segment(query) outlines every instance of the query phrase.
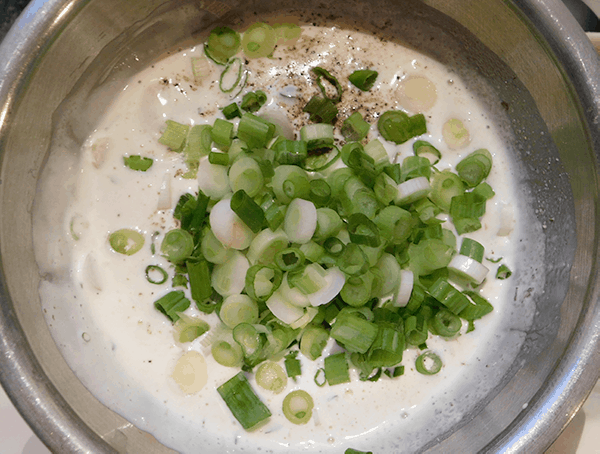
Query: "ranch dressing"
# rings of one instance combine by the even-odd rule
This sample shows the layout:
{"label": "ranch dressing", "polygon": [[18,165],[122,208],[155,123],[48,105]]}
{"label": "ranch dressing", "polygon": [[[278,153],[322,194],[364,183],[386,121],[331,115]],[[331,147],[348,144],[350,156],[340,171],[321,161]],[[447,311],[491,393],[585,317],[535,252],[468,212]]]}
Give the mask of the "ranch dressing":
{"label": "ranch dressing", "polygon": [[[485,371],[487,364],[509,362],[519,348],[524,333],[497,345],[511,302],[512,282],[494,279],[497,265],[483,260],[490,272],[482,293],[494,306],[494,312],[475,322],[476,330],[450,341],[430,336],[427,344],[445,363],[439,374],[427,377],[416,372],[414,362],[419,353],[415,348],[404,352],[405,375],[395,379],[381,378],[377,383],[359,381],[357,371],[351,370],[352,383],[319,388],[312,379],[328,353],[337,351],[331,344],[315,363],[302,357],[303,374],[278,396],[260,388],[249,375],[251,385],[273,414],[268,424],[250,433],[243,430],[215,390],[239,371],[218,365],[210,354],[210,337],[219,324],[216,315],[201,314],[193,304],[186,313],[206,319],[212,331],[188,344],[174,341],[172,323],[152,306],[154,301],[168,292],[173,269],[159,252],[152,254],[150,245],[153,241],[158,252],[164,233],[177,226],[171,213],[181,194],[197,192],[198,181],[181,177],[187,170],[181,155],[157,143],[166,119],[186,124],[212,124],[222,108],[234,101],[218,89],[219,68],[212,64],[212,72],[200,85],[194,82],[189,58],[204,54],[201,45],[170,56],[146,69],[129,81],[83,147],[70,202],[55,240],[35,242],[41,269],[59,267],[42,260],[55,247],[66,257],[60,264],[61,278],[41,282],[40,293],[50,328],[68,363],[87,388],[103,403],[171,448],[183,452],[326,452],[340,453],[349,447],[377,452],[411,452],[450,428],[501,379]],[[411,49],[358,32],[330,27],[305,26],[296,46],[276,49],[273,59],[250,60],[248,84],[244,92],[262,89],[268,94],[268,103],[259,112],[298,131],[306,120],[300,109],[317,90],[310,68],[320,65],[338,78],[345,88],[339,116],[341,120],[357,109],[372,124],[369,139],[377,138],[376,116],[389,109],[403,109],[412,115],[421,112],[426,116],[428,133],[418,138],[429,141],[443,153],[443,160],[435,166],[441,170],[452,167],[473,150],[486,147],[493,155],[493,168],[487,180],[497,194],[488,203],[481,230],[465,235],[485,245],[487,258],[500,258],[512,271],[520,232],[510,162],[503,129],[497,125],[484,104],[469,91],[467,83],[439,63]],[[304,426],[293,425],[284,417],[281,408],[283,397],[296,388],[306,390],[316,402],[313,418]],[[146,243],[140,252],[128,257],[112,251],[107,240],[110,233],[126,227],[143,233]],[[461,119],[471,135],[467,147],[453,150],[443,141],[442,128],[448,119]],[[366,67],[380,72],[375,87],[367,94],[347,83],[350,72]],[[148,172],[136,172],[124,166],[122,157],[139,154],[155,160]],[[144,269],[152,263],[170,272],[167,284],[155,286],[146,281]],[[412,140],[399,146],[382,140],[392,161],[412,155]],[[174,370],[196,371],[203,376],[181,388],[173,377]],[[156,209],[166,202],[167,209]]]}

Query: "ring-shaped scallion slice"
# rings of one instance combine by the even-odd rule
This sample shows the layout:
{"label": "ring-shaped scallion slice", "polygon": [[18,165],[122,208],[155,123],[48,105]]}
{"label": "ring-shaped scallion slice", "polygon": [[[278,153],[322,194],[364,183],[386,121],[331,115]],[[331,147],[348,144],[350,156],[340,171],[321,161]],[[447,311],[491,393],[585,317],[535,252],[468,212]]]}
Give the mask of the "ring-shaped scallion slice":
{"label": "ring-shaped scallion slice", "polygon": [[267,300],[276,290],[280,288],[283,278],[283,272],[274,266],[258,264],[250,267],[245,278],[245,289],[247,294],[252,298],[258,301],[263,302]]}
{"label": "ring-shaped scallion slice", "polygon": [[[148,265],[145,270],[145,275],[148,282],[156,285],[160,285],[166,282],[168,277],[168,273],[164,269],[157,265]],[[160,278],[156,279],[156,274],[160,275]]]}
{"label": "ring-shaped scallion slice", "polygon": [[232,329],[241,323],[255,324],[259,318],[259,309],[257,303],[248,296],[241,294],[234,294],[227,297],[223,302],[219,311],[219,316],[222,322],[228,327]]}
{"label": "ring-shaped scallion slice", "polygon": [[275,48],[277,41],[277,34],[271,26],[265,23],[258,22],[251,25],[244,33],[241,41],[244,54],[249,58],[255,58],[266,57],[272,54]]}
{"label": "ring-shaped scallion slice", "polygon": [[462,323],[459,316],[456,315],[447,310],[442,308],[436,312],[430,321],[431,327],[434,333],[443,337],[452,337],[458,334],[462,326]]}
{"label": "ring-shaped scallion slice", "polygon": [[438,373],[441,369],[443,364],[441,360],[438,355],[430,351],[427,351],[416,358],[415,364],[416,370],[420,373],[424,375],[433,375]]}
{"label": "ring-shaped scallion slice", "polygon": [[377,71],[366,69],[354,71],[348,78],[351,83],[358,88],[363,91],[369,91],[373,86],[376,80],[378,75]]}
{"label": "ring-shaped scallion slice", "polygon": [[168,260],[172,263],[177,264],[182,262],[191,255],[194,249],[194,239],[190,233],[182,229],[172,229],[166,233],[161,244],[161,251]]}
{"label": "ring-shaped scallion slice", "polygon": [[238,32],[228,27],[217,27],[212,30],[204,47],[205,54],[216,63],[223,66],[232,57],[238,52],[241,40]]}
{"label": "ring-shaped scallion slice", "polygon": [[110,234],[108,239],[111,247],[115,252],[126,255],[132,255],[139,251],[143,246],[145,241],[143,234],[131,229],[120,229]]}
{"label": "ring-shaped scallion slice", "polygon": [[257,370],[255,375],[255,379],[258,385],[265,389],[277,394],[281,393],[287,385],[287,375],[280,365],[272,361],[268,361],[261,364]]}
{"label": "ring-shaped scallion slice", "polygon": [[306,424],[311,419],[314,406],[314,402],[311,396],[305,391],[301,390],[297,390],[291,392],[284,398],[282,408],[284,414],[289,421],[297,425]]}

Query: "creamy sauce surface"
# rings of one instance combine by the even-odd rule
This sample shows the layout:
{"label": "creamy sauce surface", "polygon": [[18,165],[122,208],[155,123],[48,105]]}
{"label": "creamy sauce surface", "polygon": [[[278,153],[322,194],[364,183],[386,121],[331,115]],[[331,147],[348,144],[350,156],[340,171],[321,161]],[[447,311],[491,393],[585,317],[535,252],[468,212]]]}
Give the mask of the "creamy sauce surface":
{"label": "creamy sauce surface", "polygon": [[[171,323],[152,304],[171,288],[149,284],[143,272],[148,265],[158,265],[173,274],[172,266],[158,253],[151,254],[150,243],[159,251],[163,234],[176,226],[171,212],[181,194],[198,191],[197,180],[182,178],[187,169],[181,156],[157,142],[166,119],[188,124],[212,124],[232,98],[218,89],[219,68],[212,64],[212,74],[200,84],[195,84],[189,58],[203,54],[201,45],[164,58],[129,81],[83,147],[66,213],[57,215],[62,222],[49,241],[36,241],[36,251],[42,272],[53,273],[54,278],[42,282],[40,293],[50,328],[70,367],[99,400],[168,446],[182,452],[255,452],[260,446],[264,452],[342,452],[349,447],[377,452],[411,452],[452,427],[498,382],[517,351],[525,333],[505,333],[511,316],[512,283],[493,278],[498,265],[484,261],[490,272],[481,293],[494,305],[494,312],[476,323],[475,331],[449,341],[429,335],[428,347],[442,358],[444,365],[439,374],[427,377],[413,370],[418,349],[408,349],[404,355],[405,374],[397,379],[384,378],[375,383],[358,381],[358,372],[351,370],[352,383],[319,388],[312,378],[323,363],[323,356],[314,362],[302,359],[303,375],[278,396],[259,388],[250,374],[251,385],[273,414],[269,423],[252,432],[243,431],[215,390],[239,371],[218,365],[210,354],[209,339],[219,323],[215,315],[205,316],[192,305],[187,314],[205,318],[211,326],[210,333],[186,345],[175,342]],[[493,155],[493,169],[487,180],[497,193],[487,204],[482,230],[465,235],[484,244],[487,258],[499,258],[512,269],[520,236],[520,224],[505,133],[479,98],[469,91],[468,84],[441,64],[413,50],[362,33],[331,27],[306,26],[296,46],[276,49],[273,59],[250,60],[247,91],[263,89],[269,100],[260,112],[298,131],[307,118],[300,110],[317,90],[310,68],[320,66],[329,70],[345,86],[339,119],[357,110],[372,124],[369,139],[377,138],[376,117],[389,109],[402,109],[411,114],[426,114],[428,133],[418,138],[429,141],[444,154],[438,169],[451,168],[474,149],[487,148]],[[307,425],[295,426],[284,417],[281,408],[284,396],[295,388],[307,391],[315,401],[314,416]],[[147,244],[132,257],[115,253],[108,244],[108,234],[122,228],[136,229],[144,235]],[[443,123],[452,118],[461,119],[471,135],[465,147],[452,150],[442,138]],[[346,82],[354,69],[373,68],[380,72],[375,87],[366,94]],[[139,154],[155,160],[148,172],[136,172],[124,166],[122,157]],[[174,370],[194,370],[204,371],[199,384],[193,380],[182,390],[173,377]],[[399,145],[383,141],[392,161],[412,155],[412,141]],[[533,313],[524,308],[519,316],[524,328]],[[167,197],[171,209],[157,210],[159,199]],[[498,236],[501,225],[511,234]],[[177,364],[185,354],[187,362]]]}

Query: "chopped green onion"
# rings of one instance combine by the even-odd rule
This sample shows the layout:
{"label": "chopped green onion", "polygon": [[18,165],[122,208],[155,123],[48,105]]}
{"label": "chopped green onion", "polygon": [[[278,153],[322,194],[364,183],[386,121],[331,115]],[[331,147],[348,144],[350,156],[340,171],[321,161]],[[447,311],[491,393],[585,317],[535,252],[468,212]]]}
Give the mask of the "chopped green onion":
{"label": "chopped green onion", "polygon": [[468,321],[472,321],[480,318],[489,313],[493,311],[493,307],[485,298],[481,297],[478,293],[471,291],[465,291],[464,294],[470,299],[469,303],[458,315],[462,318]]}
{"label": "chopped green onion", "polygon": [[278,38],[278,44],[291,45],[295,43],[301,35],[302,31],[301,27],[296,24],[292,23],[283,23],[281,24],[274,24],[273,28],[275,31]]}
{"label": "chopped green onion", "polygon": [[377,126],[380,133],[384,139],[399,144],[403,143],[416,136],[427,133],[425,118],[421,113],[410,117],[405,112],[392,110],[384,112],[379,118]]}
{"label": "chopped green onion", "polygon": [[244,33],[242,39],[242,46],[244,54],[249,58],[255,58],[266,57],[272,54],[275,48],[277,40],[277,34],[271,26],[262,22],[258,22],[251,25]]}
{"label": "chopped green onion", "polygon": [[[341,101],[343,89],[341,85],[337,79],[326,70],[320,67],[315,67],[311,69],[317,76],[316,82],[320,89],[324,97],[331,99],[332,103],[337,103]],[[327,94],[326,90],[321,81],[322,77],[335,87],[337,94],[336,96],[330,98]]]}
{"label": "chopped green onion", "polygon": [[[338,213],[333,209],[324,207],[324,208],[317,208],[317,225],[313,237],[315,241],[319,242],[338,234],[344,225],[344,223]],[[312,180],[315,181],[323,181],[321,180]]]}
{"label": "chopped green onion", "polygon": [[288,205],[294,198],[308,199],[310,192],[310,184],[308,174],[304,170],[297,166],[293,165],[280,165],[275,169],[275,173],[271,182],[272,188],[277,200]]}
{"label": "chopped green onion", "polygon": [[323,246],[327,252],[329,254],[334,257],[337,257],[342,254],[344,249],[345,249],[345,245],[339,238],[335,237],[330,237],[323,242]]}
{"label": "chopped green onion", "polygon": [[424,157],[429,160],[431,165],[437,164],[440,160],[442,156],[440,151],[428,142],[422,140],[418,140],[413,143],[413,151],[415,156]]}
{"label": "chopped green onion", "polygon": [[314,95],[308,102],[303,109],[303,112],[309,113],[309,120],[313,122],[322,123],[332,123],[336,118],[338,114],[338,110],[334,103],[331,99],[317,95]]}
{"label": "chopped green onion", "polygon": [[349,367],[345,352],[341,352],[325,358],[324,363],[325,376],[329,385],[332,386],[338,384],[350,382]]}
{"label": "chopped green onion", "polygon": [[241,323],[246,323],[253,324],[257,322],[259,317],[259,309],[257,303],[250,298],[249,296],[241,294],[236,294],[226,297],[222,304],[219,312],[219,316],[222,322],[227,326],[232,329]]}
{"label": "chopped green onion", "polygon": [[317,227],[318,214],[316,208],[312,202],[299,198],[294,198],[288,206],[284,220],[283,228],[290,241],[294,243],[303,244],[309,241],[313,236]]}
{"label": "chopped green onion", "polygon": [[354,71],[348,78],[351,83],[358,88],[363,91],[369,91],[373,86],[375,82],[379,72],[372,70],[364,69]]}
{"label": "chopped green onion", "polygon": [[492,157],[489,151],[483,148],[475,151],[464,158],[456,166],[456,171],[460,177],[469,188],[473,188],[479,184],[488,176],[492,166]]}
{"label": "chopped green onion", "polygon": [[264,186],[264,177],[260,166],[256,160],[250,157],[240,157],[232,164],[229,170],[229,184],[233,193],[243,189],[250,197],[254,197],[259,194],[259,193]]}
{"label": "chopped green onion", "polygon": [[412,315],[408,317],[404,320],[404,330],[406,342],[410,345],[417,346],[423,343],[427,340],[428,336],[428,331],[427,320],[422,314],[418,313],[416,315]]}
{"label": "chopped green onion", "polygon": [[354,243],[349,243],[345,248],[341,255],[338,258],[336,262],[341,271],[352,276],[364,274],[369,267],[369,262],[362,248],[358,245]]}
{"label": "chopped green onion", "polygon": [[145,240],[143,234],[131,229],[120,229],[110,234],[108,239],[111,247],[114,251],[128,256],[137,253],[143,247]]}
{"label": "chopped green onion", "polygon": [[196,261],[187,261],[186,263],[192,299],[198,303],[203,303],[211,297],[213,290],[210,284],[211,274],[208,262],[205,260],[200,260]]}
{"label": "chopped green onion", "polygon": [[427,239],[415,244],[409,244],[408,253],[410,260],[411,269],[417,274],[422,276],[430,274],[436,270],[446,267],[450,262],[454,253],[454,249],[446,244],[442,240],[436,239]]}
{"label": "chopped green onion", "polygon": [[327,382],[325,375],[325,371],[324,368],[319,368],[315,374],[314,379],[313,379],[315,384],[319,387],[323,387]]}
{"label": "chopped green onion", "polygon": [[255,237],[250,245],[247,255],[248,259],[253,263],[268,264],[272,263],[277,253],[285,249],[288,245],[289,241],[283,230],[277,230],[274,232],[270,229],[264,229]]}
{"label": "chopped green onion", "polygon": [[[323,207],[330,201],[331,197],[331,188],[327,182],[323,179],[315,179],[310,181],[310,190],[309,197],[310,199],[316,207]],[[317,232],[319,229],[319,221],[317,221]],[[317,208],[317,213],[320,211]]]}
{"label": "chopped green onion", "polygon": [[217,147],[223,150],[227,150],[230,146],[232,142],[234,125],[230,122],[225,120],[220,119],[216,119],[211,130],[211,137],[213,141]]}
{"label": "chopped green onion", "polygon": [[183,312],[189,307],[191,303],[185,296],[183,291],[172,291],[155,301],[154,307],[168,317],[171,321],[176,322],[180,318],[178,314],[179,312]]}
{"label": "chopped green onion", "polygon": [[201,252],[205,259],[210,262],[216,264],[221,264],[226,262],[231,256],[233,250],[225,247],[215,236],[211,229],[207,228],[203,233],[201,241]]}
{"label": "chopped green onion", "polygon": [[204,55],[200,57],[191,57],[191,63],[192,73],[194,77],[195,84],[201,84],[204,79],[208,76],[211,70],[208,60]]}
{"label": "chopped green onion", "polygon": [[255,377],[257,384],[263,388],[277,394],[281,393],[287,385],[287,377],[284,370],[279,364],[270,361],[262,364],[261,365],[256,372]]}
{"label": "chopped green onion", "polygon": [[471,258],[475,260],[480,263],[482,262],[484,254],[484,247],[478,242],[469,238],[464,238],[462,242],[460,250],[460,254]]}
{"label": "chopped green onion", "polygon": [[465,190],[464,184],[458,175],[455,174],[448,170],[433,174],[431,181],[432,190],[428,197],[446,213],[450,211],[451,201],[454,196],[458,196],[464,194]]}
{"label": "chopped green onion", "polygon": [[291,271],[297,269],[303,265],[305,258],[303,253],[298,248],[292,247],[294,248],[287,248],[276,253],[274,259],[275,264],[283,271]]}
{"label": "chopped green onion", "polygon": [[402,361],[403,353],[405,346],[405,339],[403,325],[399,324],[393,327],[383,323],[379,325],[378,334],[370,348],[367,357],[372,366],[376,368],[387,367],[391,367],[398,364]]}
{"label": "chopped green onion", "polygon": [[295,379],[295,377],[301,375],[301,362],[297,358],[298,351],[293,351],[285,356],[284,363],[288,377]]}
{"label": "chopped green onion", "polygon": [[398,185],[398,192],[395,201],[396,204],[401,205],[407,205],[415,202],[427,196],[431,192],[431,188],[429,181],[426,177],[421,176],[403,182]]}
{"label": "chopped green onion", "polygon": [[430,328],[434,334],[444,337],[452,337],[459,333],[462,323],[459,316],[443,308],[436,312],[430,323]]}
{"label": "chopped green onion", "polygon": [[[159,285],[165,283],[168,277],[167,273],[164,269],[157,265],[150,265],[145,268],[145,273],[147,281],[152,284]],[[160,278],[158,279],[155,278],[156,273],[160,273]]]}
{"label": "chopped green onion", "polygon": [[179,152],[183,150],[190,127],[171,120],[166,120],[166,128],[161,136],[158,140],[158,142],[166,146],[172,151]]}
{"label": "chopped green onion", "polygon": [[421,177],[425,177],[429,180],[431,173],[431,165],[428,159],[424,157],[414,156],[407,156],[402,163],[402,172],[401,176],[403,182],[404,181],[414,178]]}
{"label": "chopped green onion", "polygon": [[[320,172],[324,171],[333,165],[339,159],[341,155],[340,151],[337,147],[333,146],[330,150],[324,153],[319,154],[315,154],[309,155],[304,163],[303,168],[308,171],[313,172]],[[321,149],[316,151],[320,152],[324,150]]]}
{"label": "chopped green onion", "polygon": [[501,264],[497,270],[496,275],[496,279],[503,280],[508,278],[512,275],[512,271],[506,266],[507,265]]}
{"label": "chopped green onion", "polygon": [[229,260],[221,264],[215,265],[211,277],[211,284],[214,290],[220,295],[225,297],[234,294],[241,293],[245,286],[245,276],[250,266],[248,260],[243,254],[236,250],[232,254]]}
{"label": "chopped green onion", "polygon": [[241,117],[242,113],[240,109],[236,103],[231,103],[222,109],[223,114],[227,120],[230,120],[237,117]]}
{"label": "chopped green onion", "polygon": [[481,198],[487,200],[492,198],[495,194],[495,193],[491,187],[488,183],[483,182],[479,184],[473,189],[472,193]]}
{"label": "chopped green onion", "polygon": [[201,157],[209,154],[211,149],[212,141],[211,133],[212,127],[208,125],[194,125],[190,130],[183,152],[184,156],[185,162],[189,170],[190,171],[183,176],[186,177],[195,178],[197,172]]}
{"label": "chopped green onion", "polygon": [[227,166],[229,165],[229,157],[227,153],[219,152],[210,152],[208,157],[208,161],[212,164],[214,165]]}
{"label": "chopped green onion", "polygon": [[446,307],[451,313],[458,315],[464,309],[469,306],[470,303],[466,296],[461,293],[457,289],[442,278],[439,278],[429,289],[429,293],[438,301]]}
{"label": "chopped green onion", "polygon": [[385,165],[389,165],[390,161],[387,151],[383,145],[378,139],[372,140],[364,146],[364,151],[366,155],[370,156],[373,160],[376,167],[380,168]]}
{"label": "chopped green onion", "polygon": [[305,391],[301,390],[297,390],[291,392],[284,398],[282,408],[284,414],[289,421],[295,424],[306,424],[312,416],[312,411],[314,407],[314,403],[312,397]]}
{"label": "chopped green onion", "polygon": [[168,260],[172,263],[177,264],[182,262],[186,259],[191,256],[194,249],[194,239],[190,233],[182,229],[173,229],[166,233],[161,244],[161,251]]}
{"label": "chopped green onion", "polygon": [[308,157],[307,148],[307,143],[302,140],[298,141],[283,139],[285,140],[280,141],[275,145],[274,149],[277,153],[277,161],[281,164],[298,164],[304,161]]}
{"label": "chopped green onion", "polygon": [[441,370],[442,366],[442,362],[438,355],[430,351],[428,351],[418,356],[415,362],[416,370],[420,373],[424,375],[432,375],[436,374]]}
{"label": "chopped green onion", "polygon": [[225,383],[217,388],[217,390],[235,417],[240,423],[244,429],[249,430],[256,426],[270,417],[271,413],[254,392],[244,374],[241,372]]}
{"label": "chopped green onion", "polygon": [[238,367],[242,361],[243,357],[243,353],[241,348],[238,343],[234,342],[219,341],[213,343],[211,346],[211,354],[217,363],[226,367]]}
{"label": "chopped green onion", "polygon": [[244,67],[242,62],[240,58],[235,58],[229,61],[228,61],[223,71],[220,76],[219,81],[219,87],[223,93],[230,93],[238,87],[242,81],[244,73]]}
{"label": "chopped green onion", "polygon": [[258,301],[264,302],[280,287],[283,277],[282,271],[274,266],[257,264],[248,269],[245,279],[245,289],[247,294],[252,298]]}
{"label": "chopped green onion", "polygon": [[377,336],[378,328],[374,323],[368,321],[354,313],[347,313],[340,312],[330,331],[330,336],[337,341],[345,346],[347,351],[361,353],[366,353]]}
{"label": "chopped green onion", "polygon": [[260,232],[266,224],[266,220],[262,209],[242,188],[233,194],[230,202],[232,211],[255,233]]}
{"label": "chopped green onion", "polygon": [[212,30],[204,47],[205,54],[216,63],[222,65],[226,64],[228,60],[238,52],[240,45],[240,34],[228,27],[218,27]]}
{"label": "chopped green onion", "polygon": [[123,157],[124,161],[124,165],[135,171],[147,171],[151,167],[153,163],[153,159],[145,157],[138,155],[132,155],[127,157]]}
{"label": "chopped green onion", "polygon": [[190,342],[201,336],[209,331],[210,327],[207,322],[199,318],[186,316],[185,314],[179,314],[180,318],[174,323],[176,341],[183,343]]}
{"label": "chopped green onion", "polygon": [[348,219],[348,231],[350,238],[353,243],[360,244],[372,247],[377,247],[381,242],[378,226],[362,213],[353,213]]}
{"label": "chopped green onion", "polygon": [[314,361],[321,356],[329,338],[329,332],[321,326],[309,325],[304,331],[300,340],[300,351],[308,358]]}
{"label": "chopped green onion", "polygon": [[246,113],[242,115],[238,128],[237,133],[238,138],[245,142],[251,150],[253,149],[265,147],[272,139],[275,132],[275,127],[274,125],[251,113]]}
{"label": "chopped green onion", "polygon": [[370,124],[363,119],[362,115],[358,112],[355,112],[346,119],[344,121],[341,128],[341,132],[345,139],[349,141],[359,141],[367,137],[368,133],[370,129]]}
{"label": "chopped green onion", "polygon": [[301,140],[306,141],[308,151],[322,148],[329,148],[333,147],[334,141],[333,126],[330,124],[318,123],[316,124],[309,124],[302,127],[300,131]]}
{"label": "chopped green onion", "polygon": [[449,148],[455,150],[465,147],[470,141],[470,136],[469,132],[464,125],[463,122],[458,119],[453,118],[448,120],[442,127],[442,135]]}
{"label": "chopped green onion", "polygon": [[394,205],[390,205],[382,209],[376,216],[374,221],[380,231],[380,235],[385,238],[390,242],[394,244],[402,244],[409,238],[415,226],[415,222],[410,212]]}
{"label": "chopped green onion", "polygon": [[257,90],[256,92],[250,92],[245,94],[240,105],[241,109],[242,109],[248,112],[255,112],[259,110],[267,101],[267,97],[265,93],[261,90]]}
{"label": "chopped green onion", "polygon": [[373,452],[369,451],[368,452],[356,450],[351,448],[349,448],[343,453],[346,454],[373,454]]}

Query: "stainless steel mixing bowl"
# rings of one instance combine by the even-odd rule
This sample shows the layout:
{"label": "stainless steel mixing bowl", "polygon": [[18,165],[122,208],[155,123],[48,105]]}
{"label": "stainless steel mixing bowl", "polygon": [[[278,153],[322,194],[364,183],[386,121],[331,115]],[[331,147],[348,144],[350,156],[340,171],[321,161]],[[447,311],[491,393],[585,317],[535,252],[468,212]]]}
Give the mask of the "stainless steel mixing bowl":
{"label": "stainless steel mixing bowl", "polygon": [[[598,239],[599,235],[598,179],[600,148],[600,65],[591,45],[563,5],[558,0],[477,0],[371,1],[347,0],[340,8],[317,1],[215,0],[34,0],[0,46],[0,247],[2,274],[0,280],[0,379],[9,396],[40,438],[55,452],[169,452],[167,448],[100,404],[82,385],[68,367],[52,339],[42,313],[38,291],[40,279],[33,252],[31,211],[36,193],[36,184],[60,124],[66,152],[76,152],[110,97],[88,98],[99,85],[115,91],[124,79],[166,51],[196,40],[217,23],[234,23],[244,12],[255,11],[261,16],[278,11],[307,10],[396,35],[418,46],[428,34],[442,40],[425,50],[444,62],[444,42],[454,47],[454,57],[489,82],[501,100],[514,137],[513,149],[528,203],[543,231],[535,243],[544,259],[526,272],[544,277],[545,287],[534,289],[521,282],[514,303],[516,307],[527,299],[536,306],[532,324],[525,329],[519,353],[496,387],[450,431],[432,439],[421,449],[430,452],[541,452],[549,446],[579,408],[600,374],[600,314],[598,276]],[[62,104],[69,98],[69,115]]]}

